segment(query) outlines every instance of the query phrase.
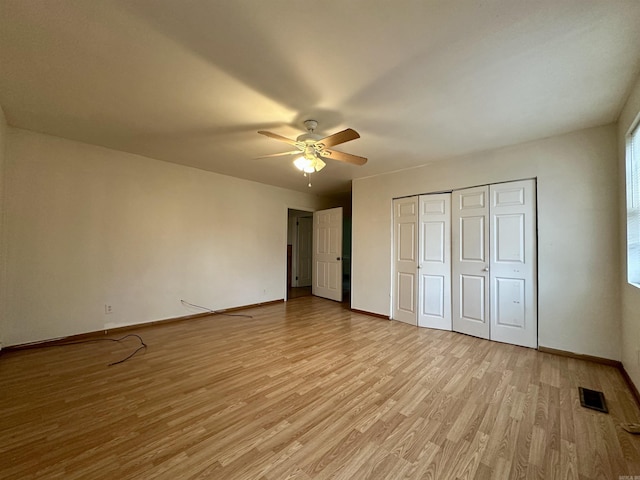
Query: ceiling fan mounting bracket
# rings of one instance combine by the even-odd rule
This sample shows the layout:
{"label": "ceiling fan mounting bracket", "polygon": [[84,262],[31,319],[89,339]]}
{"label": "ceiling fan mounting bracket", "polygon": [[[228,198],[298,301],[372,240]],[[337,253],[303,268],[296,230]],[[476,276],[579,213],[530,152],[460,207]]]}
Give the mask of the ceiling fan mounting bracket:
{"label": "ceiling fan mounting bracket", "polygon": [[303,122],[305,126],[305,127],[311,134],[317,127],[318,123],[317,121],[312,119],[308,119]]}
{"label": "ceiling fan mounting bracket", "polygon": [[318,124],[319,123],[315,120],[310,119],[303,122],[308,132],[298,136],[296,140],[302,144],[299,148],[301,148],[301,150],[305,150],[305,146],[313,146],[316,142],[322,138],[320,135],[313,133]]}

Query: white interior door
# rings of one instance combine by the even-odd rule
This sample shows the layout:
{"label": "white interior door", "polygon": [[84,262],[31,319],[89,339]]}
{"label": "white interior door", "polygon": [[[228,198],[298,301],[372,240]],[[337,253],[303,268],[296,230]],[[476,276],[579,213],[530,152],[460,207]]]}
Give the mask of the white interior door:
{"label": "white interior door", "polygon": [[418,196],[393,200],[394,222],[394,267],[393,290],[393,319],[417,326],[417,287],[418,231],[417,227],[418,219]]}
{"label": "white interior door", "polygon": [[301,287],[307,287],[312,285],[312,243],[313,219],[310,215],[309,217],[299,217],[297,220],[297,257],[296,280],[296,286]]}
{"label": "white interior door", "polygon": [[489,273],[489,230],[488,226],[489,190],[488,186],[482,186],[452,192],[452,295],[453,299],[452,314],[453,330],[475,336],[488,339],[490,334],[488,283]]}
{"label": "white interior door", "polygon": [[490,227],[491,233],[490,276],[490,293],[491,339],[499,341],[533,348],[537,348],[536,235],[535,180],[521,181],[490,185]]}
{"label": "white interior door", "polygon": [[318,296],[337,301],[342,301],[342,206],[336,208],[318,211],[313,214],[313,273],[312,294]]}
{"label": "white interior door", "polygon": [[418,292],[418,326],[448,330],[452,330],[451,307],[451,193],[424,195],[419,197],[419,242],[418,279],[419,285]]}

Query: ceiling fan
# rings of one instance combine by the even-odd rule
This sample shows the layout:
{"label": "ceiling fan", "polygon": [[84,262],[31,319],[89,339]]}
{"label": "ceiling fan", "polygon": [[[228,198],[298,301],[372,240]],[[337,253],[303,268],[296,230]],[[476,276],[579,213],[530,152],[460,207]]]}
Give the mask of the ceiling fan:
{"label": "ceiling fan", "polygon": [[258,133],[279,141],[295,146],[297,150],[281,153],[266,155],[258,158],[263,158],[290,155],[300,155],[293,163],[299,170],[303,171],[304,175],[309,177],[309,188],[311,185],[310,177],[311,173],[320,171],[327,164],[322,160],[327,158],[357,165],[363,165],[367,162],[367,158],[334,150],[329,148],[339,144],[344,143],[361,137],[355,130],[349,128],[324,138],[314,133],[318,123],[316,120],[306,120],[304,124],[308,132],[298,136],[295,141],[285,137],[268,131],[258,131]]}

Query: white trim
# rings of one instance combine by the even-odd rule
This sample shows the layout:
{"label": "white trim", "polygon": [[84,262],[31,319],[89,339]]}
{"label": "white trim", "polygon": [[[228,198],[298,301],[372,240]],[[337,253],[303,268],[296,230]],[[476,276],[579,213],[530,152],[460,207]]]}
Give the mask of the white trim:
{"label": "white trim", "polygon": [[631,135],[635,129],[635,128],[639,126],[640,122],[640,111],[639,111],[634,118],[630,124],[630,126],[625,134],[625,140],[628,140]]}
{"label": "white trim", "polygon": [[[640,289],[640,254],[637,250],[640,246],[640,233],[640,197],[640,162],[640,155],[636,155],[640,148],[640,111],[632,123],[625,136],[625,217],[625,256],[626,260],[624,263],[626,283]],[[631,234],[636,238],[629,243],[630,230],[632,224]],[[636,252],[630,256],[632,250]]]}

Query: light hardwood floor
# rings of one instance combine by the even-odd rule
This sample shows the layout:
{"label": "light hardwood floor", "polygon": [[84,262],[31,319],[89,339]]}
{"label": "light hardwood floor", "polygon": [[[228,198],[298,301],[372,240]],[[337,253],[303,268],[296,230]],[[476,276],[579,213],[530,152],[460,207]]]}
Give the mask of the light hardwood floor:
{"label": "light hardwood floor", "polygon": [[[640,437],[623,432],[618,423],[640,421],[640,411],[616,368],[442,331],[423,329],[350,312],[344,305],[308,296],[287,302],[243,311],[255,318],[212,316],[136,330],[150,347],[121,365],[106,366],[137,348],[135,338],[118,344],[98,343],[2,353],[0,363],[0,479],[60,478],[69,479],[361,479],[497,479],[520,478],[555,479],[618,479],[620,475],[640,475]],[[604,391],[610,411],[608,415],[580,407],[577,386]]]}

